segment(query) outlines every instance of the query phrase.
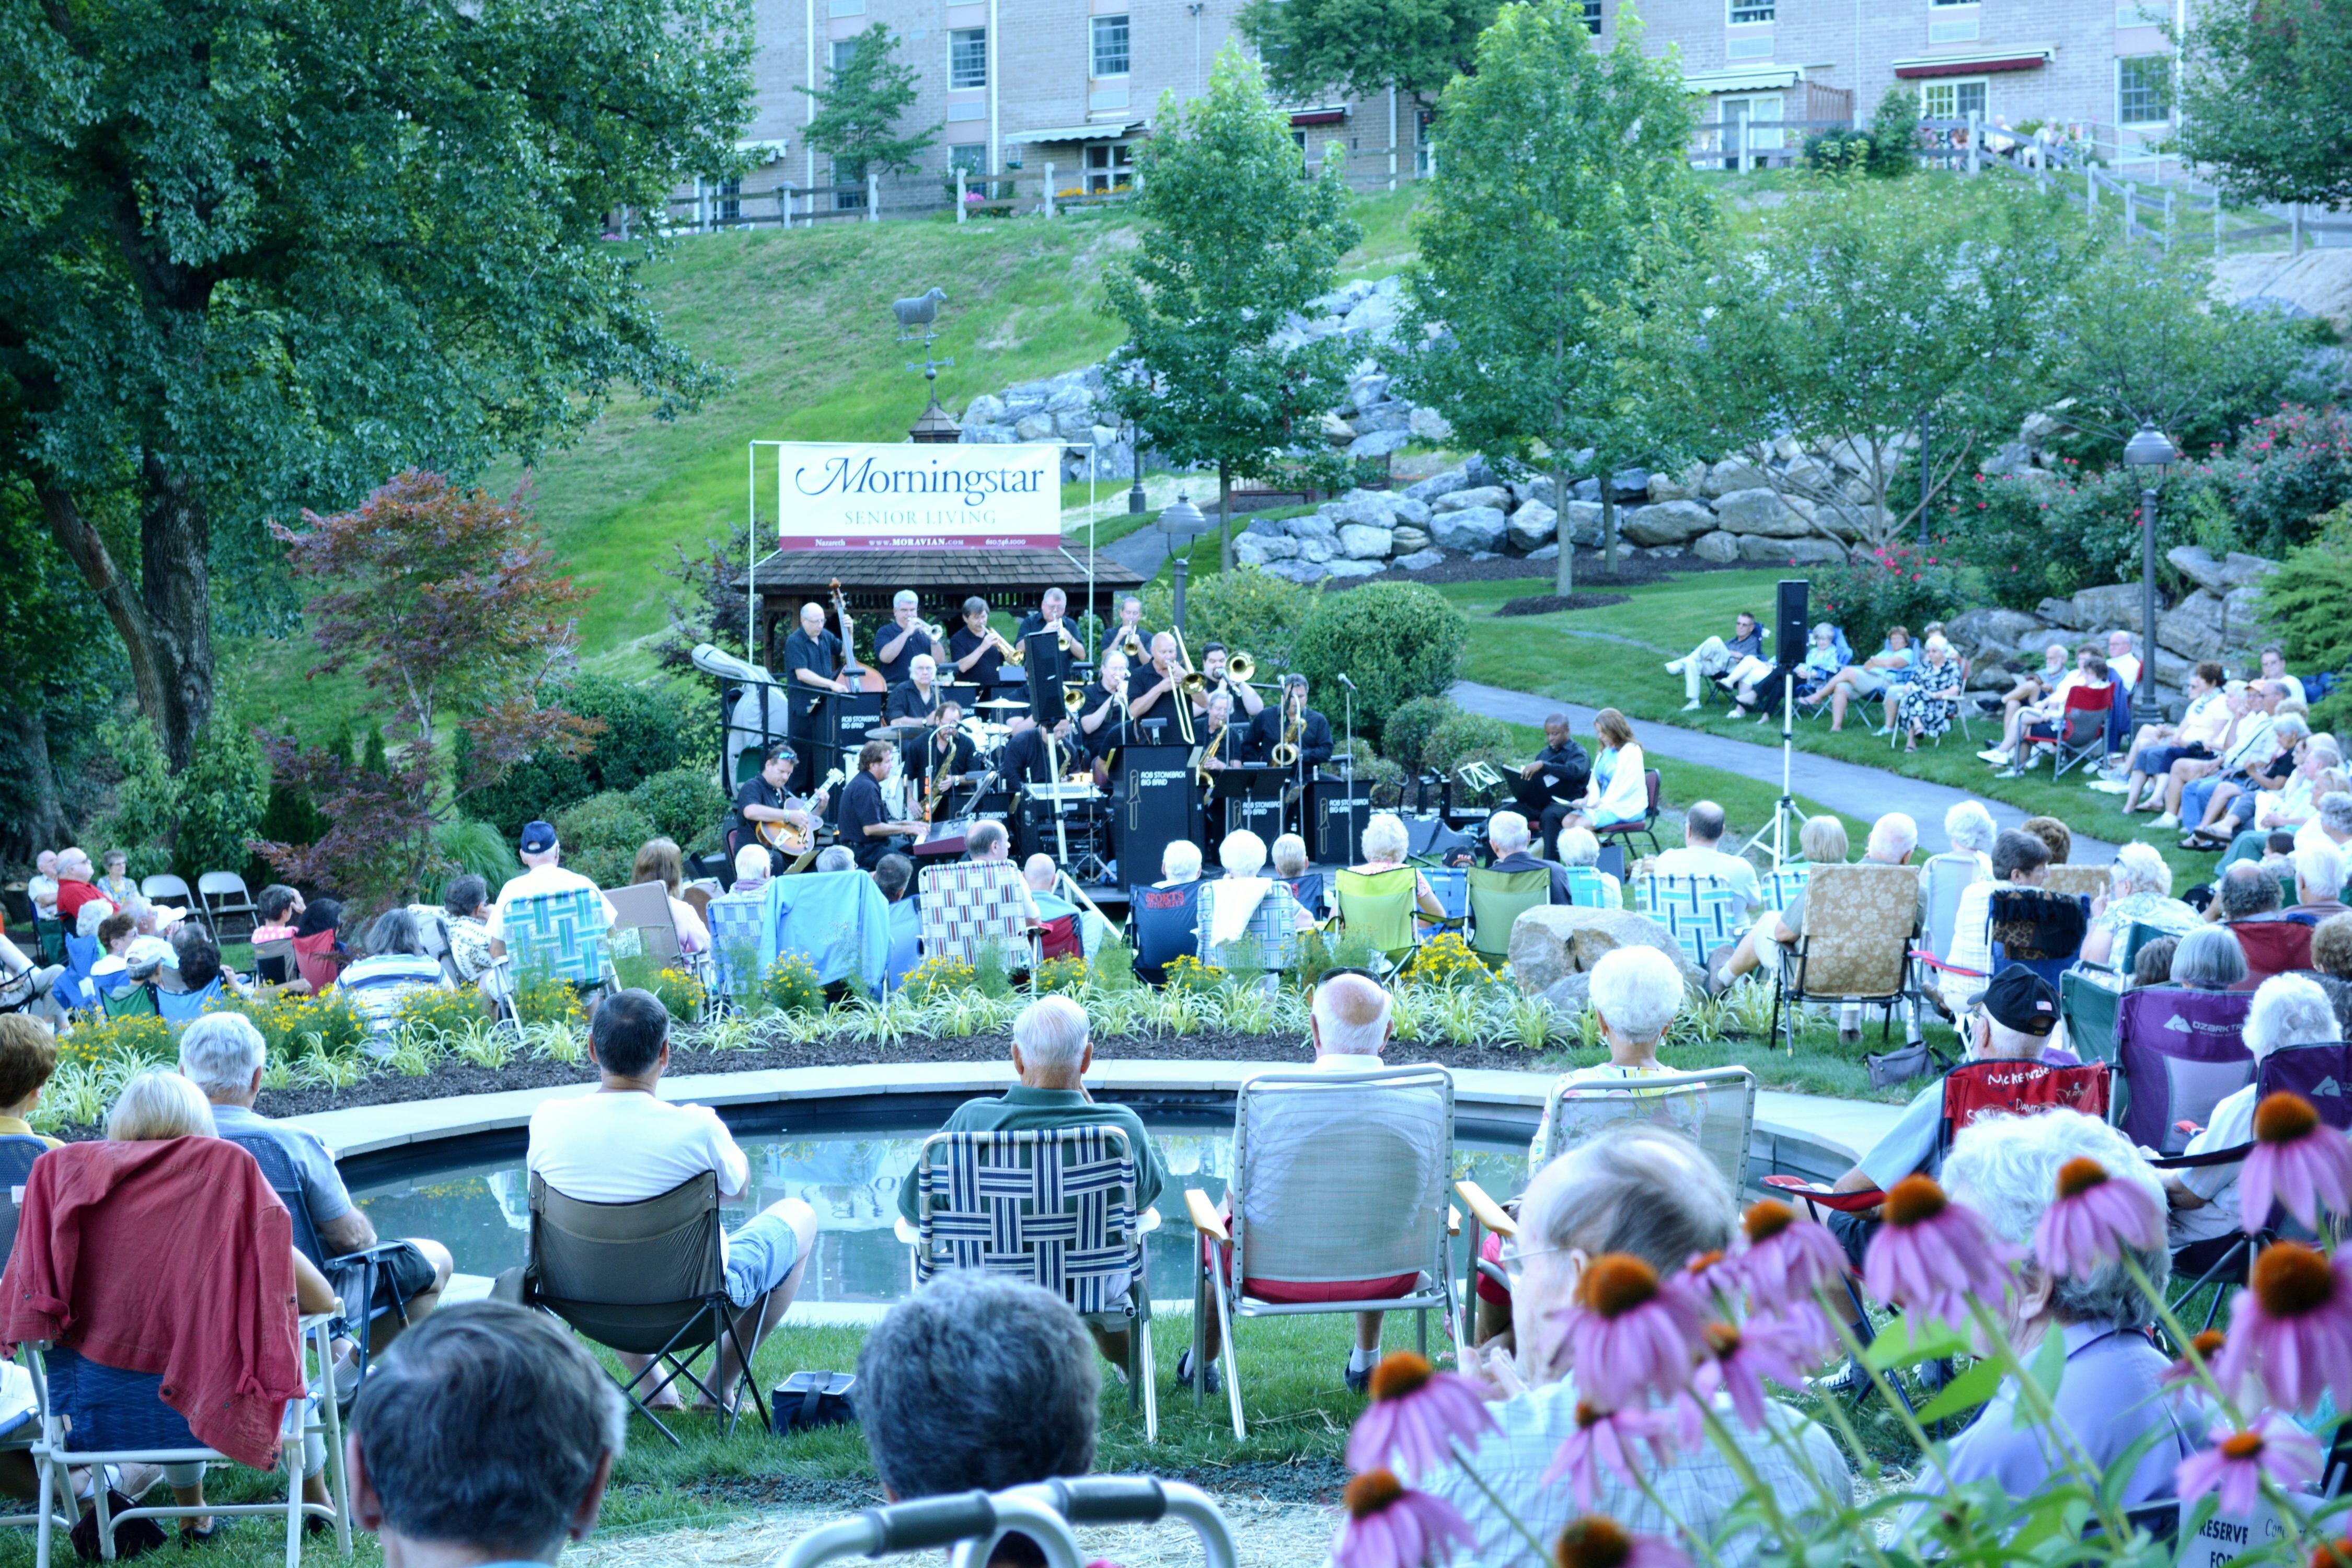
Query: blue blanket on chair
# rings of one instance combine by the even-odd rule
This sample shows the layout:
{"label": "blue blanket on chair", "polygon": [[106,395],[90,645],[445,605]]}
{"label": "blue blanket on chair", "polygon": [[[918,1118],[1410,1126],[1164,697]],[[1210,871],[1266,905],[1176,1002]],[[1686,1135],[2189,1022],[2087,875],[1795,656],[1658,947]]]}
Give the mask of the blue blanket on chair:
{"label": "blue blanket on chair", "polygon": [[820,983],[828,984],[855,973],[871,995],[880,996],[889,957],[890,938],[888,904],[870,878],[859,870],[777,877],[766,884],[766,917],[762,923],[760,961],[763,973],[782,953],[798,953],[814,965]]}

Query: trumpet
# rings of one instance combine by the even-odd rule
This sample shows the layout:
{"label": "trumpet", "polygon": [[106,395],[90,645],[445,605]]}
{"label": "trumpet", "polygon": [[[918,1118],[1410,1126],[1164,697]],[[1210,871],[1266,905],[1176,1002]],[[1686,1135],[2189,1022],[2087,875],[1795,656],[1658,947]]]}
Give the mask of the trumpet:
{"label": "trumpet", "polygon": [[1085,652],[1084,647],[1068,628],[1062,619],[1056,618],[1045,626],[1043,629],[1055,634],[1062,647],[1071,653],[1083,656]]}
{"label": "trumpet", "polygon": [[1149,658],[1149,649],[1137,628],[1122,625],[1114,636],[1110,647],[1110,650],[1125,653],[1131,652],[1135,658]]}
{"label": "trumpet", "polygon": [[936,647],[944,648],[948,639],[948,633],[942,626],[923,623],[918,618],[912,624],[912,629],[920,631],[929,638]]}
{"label": "trumpet", "polygon": [[1003,663],[1019,665],[1024,658],[1025,648],[1011,643],[992,626],[986,628],[985,637],[1003,651]]}
{"label": "trumpet", "polygon": [[1255,659],[1245,652],[1234,652],[1228,656],[1225,668],[1227,679],[1244,685],[1250,684],[1255,672]]}

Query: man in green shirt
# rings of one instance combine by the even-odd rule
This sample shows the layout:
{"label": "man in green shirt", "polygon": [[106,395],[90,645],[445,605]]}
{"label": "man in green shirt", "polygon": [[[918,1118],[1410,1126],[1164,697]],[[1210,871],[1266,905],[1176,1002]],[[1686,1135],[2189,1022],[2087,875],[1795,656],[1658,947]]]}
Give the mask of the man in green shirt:
{"label": "man in green shirt", "polygon": [[[1137,1162],[1137,1199],[1139,1208],[1154,1205],[1164,1183],[1164,1172],[1151,1141],[1136,1114],[1125,1106],[1095,1102],[1083,1084],[1083,1075],[1092,1062],[1088,1022],[1083,1007],[1067,996],[1048,995],[1025,1007],[1013,1025],[1012,1062],[1020,1082],[1000,1097],[974,1100],[960,1107],[942,1126],[945,1131],[1028,1131],[1107,1124],[1124,1130]],[[899,1211],[911,1223],[918,1221],[919,1165],[903,1178],[899,1197]]]}

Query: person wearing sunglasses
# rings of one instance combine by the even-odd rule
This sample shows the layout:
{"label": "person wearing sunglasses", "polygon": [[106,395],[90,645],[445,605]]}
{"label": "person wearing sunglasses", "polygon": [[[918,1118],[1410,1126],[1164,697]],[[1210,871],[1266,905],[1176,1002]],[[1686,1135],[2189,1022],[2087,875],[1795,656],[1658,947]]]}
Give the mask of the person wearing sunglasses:
{"label": "person wearing sunglasses", "polygon": [[[1594,1258],[1628,1254],[1665,1278],[1696,1255],[1728,1248],[1738,1216],[1729,1187],[1717,1166],[1687,1138],[1654,1123],[1627,1121],[1566,1152],[1536,1175],[1521,1196],[1517,1233],[1504,1248],[1501,1264],[1512,1285],[1513,1341],[1494,1341],[1469,1371],[1484,1377],[1496,1426],[1465,1460],[1428,1479],[1429,1489],[1462,1511],[1475,1535],[1471,1562],[1497,1568],[1525,1555],[1525,1538],[1496,1506],[1498,1500],[1539,1540],[1554,1540],[1576,1513],[1603,1513],[1632,1531],[1674,1537],[1682,1526],[1719,1545],[1709,1560],[1722,1568],[1750,1568],[1768,1542],[1754,1531],[1722,1536],[1748,1491],[1743,1477],[1720,1449],[1705,1443],[1652,1468],[1641,1488],[1628,1485],[1602,1466],[1591,1508],[1577,1508],[1569,1488],[1547,1477],[1562,1443],[1579,1429],[1580,1394],[1574,1373],[1560,1364],[1562,1319]],[[1766,1430],[1748,1431],[1724,1403],[1718,1406],[1748,1468],[1792,1512],[1811,1510],[1820,1524],[1819,1490],[1790,1454],[1799,1448],[1843,1508],[1851,1503],[1851,1475],[1833,1439],[1791,1409],[1774,1406]]]}

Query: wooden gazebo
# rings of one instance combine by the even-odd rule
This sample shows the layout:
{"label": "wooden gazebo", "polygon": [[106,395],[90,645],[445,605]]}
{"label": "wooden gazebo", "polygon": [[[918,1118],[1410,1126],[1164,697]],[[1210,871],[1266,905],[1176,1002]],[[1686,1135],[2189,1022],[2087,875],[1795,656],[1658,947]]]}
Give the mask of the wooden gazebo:
{"label": "wooden gazebo", "polygon": [[781,667],[782,638],[795,627],[801,605],[813,601],[832,611],[832,584],[835,580],[858,626],[861,643],[869,642],[873,630],[890,617],[891,600],[900,589],[912,589],[921,597],[919,615],[925,622],[954,629],[963,599],[975,595],[987,599],[992,610],[1018,616],[1034,608],[1047,588],[1063,588],[1075,618],[1091,609],[1108,623],[1118,595],[1140,589],[1143,580],[1134,571],[1097,552],[1089,574],[1087,550],[1081,545],[1059,549],[1026,548],[928,550],[786,550],[758,562],[749,584],[757,595],[759,646],[769,667]]}

